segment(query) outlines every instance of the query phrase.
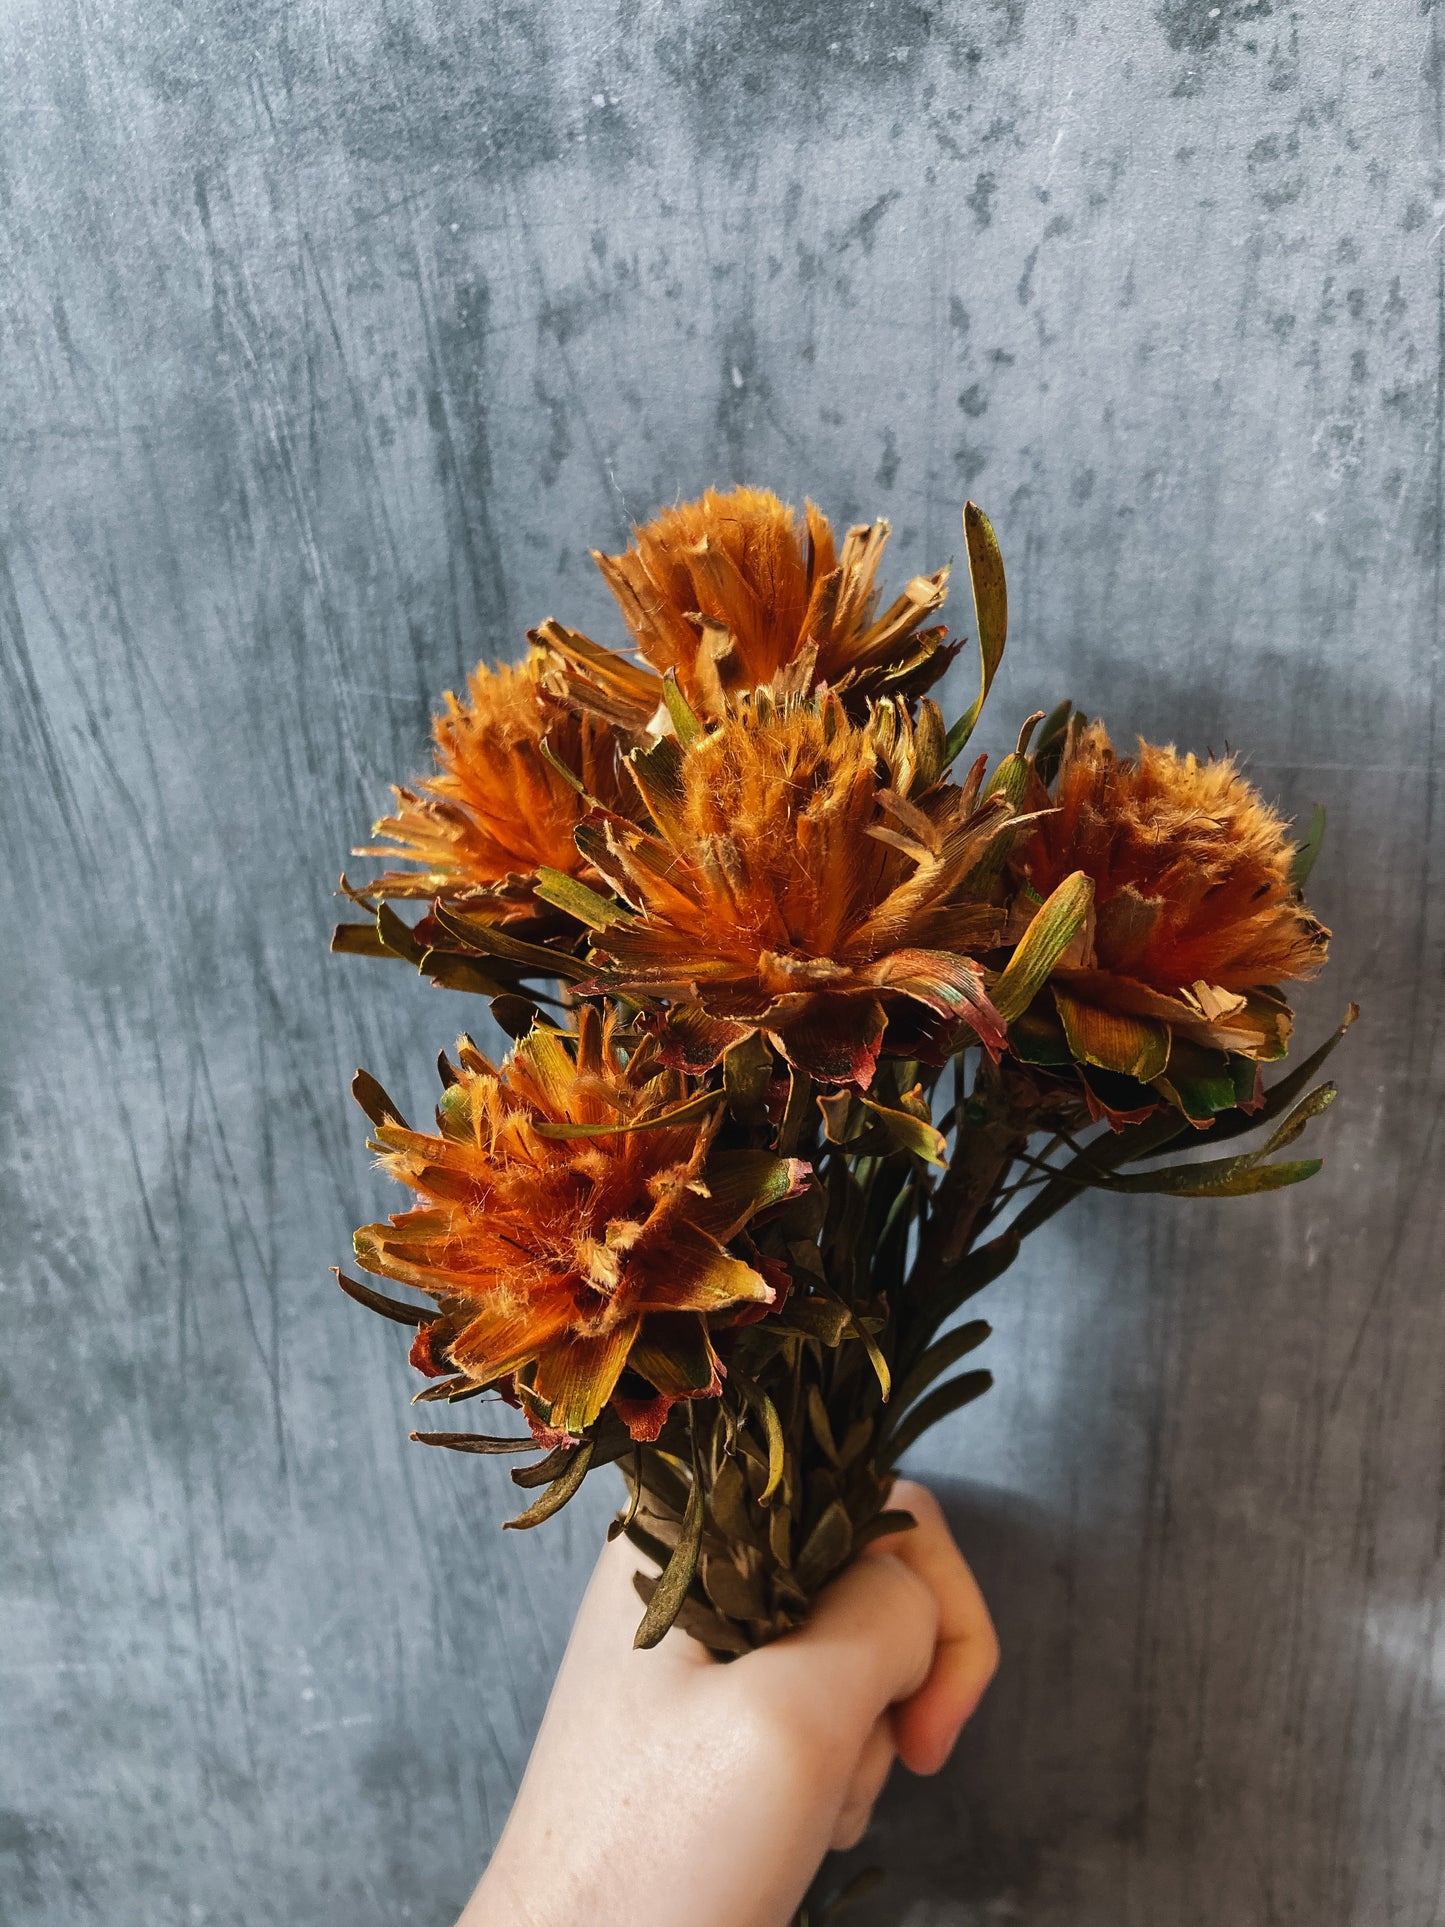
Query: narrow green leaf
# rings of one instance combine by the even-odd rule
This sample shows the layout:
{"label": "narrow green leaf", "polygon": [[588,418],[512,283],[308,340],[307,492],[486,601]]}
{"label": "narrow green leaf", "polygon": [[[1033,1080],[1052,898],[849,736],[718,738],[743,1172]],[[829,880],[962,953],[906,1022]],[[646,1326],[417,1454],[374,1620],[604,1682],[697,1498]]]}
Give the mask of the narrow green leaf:
{"label": "narrow green leaf", "polygon": [[978,721],[1005,649],[1008,618],[1007,590],[1002,560],[996,536],[987,517],[973,502],[967,502],[963,514],[964,531],[981,663],[980,694],[949,732],[946,756],[952,761],[966,745]]}
{"label": "narrow green leaf", "polygon": [[1156,1194],[1184,1197],[1216,1198],[1249,1195],[1283,1188],[1314,1176],[1322,1166],[1321,1158],[1258,1164],[1257,1155],[1171,1167],[1156,1172],[1127,1174],[1104,1182],[1100,1188],[1133,1194]]}
{"label": "narrow green leaf", "polygon": [[1210,1132],[1211,1142],[1218,1142],[1248,1134],[1281,1114],[1308,1085],[1312,1077],[1334,1050],[1359,1016],[1359,1005],[1350,1003],[1340,1026],[1293,1071],[1278,1080],[1266,1090],[1264,1104],[1256,1112],[1221,1118]]}
{"label": "narrow green leaf", "polygon": [[918,1302],[909,1326],[910,1347],[919,1344],[956,1312],[966,1301],[1002,1275],[1018,1256],[1022,1237],[1017,1220],[993,1239],[971,1251],[941,1276],[935,1286]]}
{"label": "narrow green leaf", "polygon": [[891,1373],[883,1353],[872,1333],[859,1322],[855,1327],[867,1353],[879,1385],[882,1401],[888,1403],[891,1390]]}
{"label": "narrow green leaf", "polygon": [[965,1373],[937,1387],[918,1402],[888,1443],[881,1456],[880,1463],[886,1466],[894,1465],[930,1427],[987,1392],[993,1383],[992,1373],[985,1368]]}
{"label": "narrow green leaf", "polygon": [[678,1540],[654,1589],[634,1638],[634,1649],[652,1649],[660,1642],[679,1615],[697,1570],[702,1534],[704,1512],[702,1482],[694,1476],[683,1518]]}
{"label": "narrow green leaf", "polygon": [[895,1420],[900,1420],[932,1383],[961,1358],[982,1344],[991,1334],[991,1326],[986,1320],[972,1320],[946,1334],[926,1350],[901,1381],[894,1405]]}
{"label": "narrow green leaf", "polygon": [[593,1442],[584,1442],[573,1451],[562,1473],[525,1512],[504,1523],[509,1529],[525,1529],[533,1527],[553,1515],[575,1495],[588,1471],[594,1452]]}
{"label": "narrow green leaf", "polygon": [[585,885],[576,878],[547,866],[538,868],[535,892],[538,897],[594,930],[605,930],[620,920],[622,915],[616,903]]}
{"label": "narrow green leaf", "polygon": [[1058,885],[1035,916],[990,993],[993,1004],[1006,1022],[1012,1022],[1028,1008],[1087,918],[1094,896],[1093,879],[1079,870]]}
{"label": "narrow green leaf", "polygon": [[1290,870],[1290,881],[1296,890],[1302,891],[1314,867],[1320,852],[1326,827],[1326,812],[1323,805],[1316,804],[1313,808],[1309,829],[1304,840],[1296,848]]}
{"label": "narrow green leaf", "polygon": [[1333,1102],[1337,1094],[1337,1086],[1331,1080],[1317,1087],[1295,1106],[1270,1136],[1259,1155],[1263,1159],[1295,1142],[1304,1131],[1309,1122],[1321,1115]]}

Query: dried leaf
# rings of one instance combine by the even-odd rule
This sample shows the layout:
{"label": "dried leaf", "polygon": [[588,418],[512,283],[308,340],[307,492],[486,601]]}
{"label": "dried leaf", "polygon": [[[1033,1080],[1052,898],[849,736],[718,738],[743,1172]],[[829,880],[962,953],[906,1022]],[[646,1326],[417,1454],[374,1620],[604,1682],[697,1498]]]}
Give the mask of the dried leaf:
{"label": "dried leaf", "polygon": [[917,1403],[888,1442],[880,1458],[880,1463],[885,1466],[894,1465],[929,1427],[986,1393],[993,1383],[992,1373],[985,1369],[965,1373],[937,1387]]}
{"label": "dried leaf", "polygon": [[382,1316],[406,1326],[419,1326],[435,1313],[432,1307],[421,1308],[388,1298],[364,1283],[353,1279],[333,1267],[339,1286],[347,1296]]}
{"label": "dried leaf", "polygon": [[853,1549],[853,1527],[847,1510],[840,1500],[834,1500],[822,1513],[800,1552],[794,1569],[800,1586],[810,1597],[847,1561]]}
{"label": "dried leaf", "polygon": [[692,1484],[677,1543],[651,1595],[643,1618],[634,1636],[634,1648],[645,1650],[657,1646],[677,1619],[697,1570],[704,1515],[702,1481],[696,1477]]}
{"label": "dried leaf", "polygon": [[358,1069],[352,1081],[351,1090],[353,1097],[373,1125],[378,1127],[393,1123],[404,1130],[409,1128],[399,1108],[376,1079],[363,1069]]}
{"label": "dried leaf", "polygon": [[990,1336],[992,1327],[986,1320],[972,1320],[950,1332],[930,1346],[910,1369],[900,1384],[894,1410],[900,1414],[906,1414],[916,1400],[939,1376]]}
{"label": "dried leaf", "polygon": [[909,1111],[888,1108],[865,1096],[861,1101],[864,1108],[878,1119],[898,1147],[937,1165],[947,1166],[946,1146],[944,1136],[932,1123],[926,1122]]}
{"label": "dried leaf", "polygon": [[536,1442],[530,1435],[508,1437],[504,1436],[446,1432],[436,1433],[413,1431],[409,1434],[410,1441],[466,1453],[483,1454],[503,1454],[537,1449]]}
{"label": "dried leaf", "polygon": [[576,1494],[591,1464],[594,1448],[590,1439],[575,1449],[562,1473],[525,1512],[504,1523],[508,1529],[525,1529],[533,1527],[553,1515]]}
{"label": "dried leaf", "polygon": [[987,516],[971,501],[964,507],[963,522],[981,665],[980,694],[949,732],[946,753],[949,761],[957,757],[972,735],[993,682],[1005,647],[1008,618],[1006,581],[998,542]]}

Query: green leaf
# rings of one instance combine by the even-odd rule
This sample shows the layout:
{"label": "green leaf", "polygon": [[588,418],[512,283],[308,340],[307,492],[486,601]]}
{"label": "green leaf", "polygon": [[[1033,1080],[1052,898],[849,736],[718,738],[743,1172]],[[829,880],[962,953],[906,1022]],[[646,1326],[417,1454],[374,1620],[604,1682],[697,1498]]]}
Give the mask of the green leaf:
{"label": "green leaf", "polygon": [[1002,1275],[1018,1256],[1022,1236],[1016,1221],[993,1239],[971,1251],[945,1272],[917,1304],[909,1323],[908,1348],[913,1350],[950,1317],[970,1298]]}
{"label": "green leaf", "polygon": [[1052,992],[1071,1051],[1078,1061],[1148,1083],[1165,1071],[1169,1059],[1170,1035],[1168,1027],[1160,1022],[1106,1010],[1080,1001],[1055,985]]}
{"label": "green leaf", "polygon": [[662,681],[663,700],[678,740],[684,749],[688,749],[702,731],[702,725],[679,688],[674,670],[669,669],[665,674]]}
{"label": "green leaf", "polygon": [[985,1368],[965,1373],[937,1387],[917,1403],[887,1444],[880,1457],[880,1465],[894,1465],[929,1427],[986,1393],[993,1383],[992,1373]]}
{"label": "green leaf", "polygon": [[1026,1011],[1085,921],[1093,901],[1094,881],[1085,873],[1078,870],[1057,886],[1033,919],[991,992],[991,1000],[1005,1022],[1012,1022]]}
{"label": "green leaf", "polygon": [[622,919],[623,915],[616,903],[590,888],[574,877],[547,866],[538,868],[535,895],[594,930],[605,930]]}
{"label": "green leaf", "polygon": [[877,1117],[898,1147],[939,1166],[947,1166],[946,1146],[944,1136],[934,1125],[907,1111],[888,1108],[864,1096],[861,1101],[865,1109]]}
{"label": "green leaf", "polygon": [[569,1501],[580,1487],[592,1461],[594,1445],[589,1439],[573,1450],[560,1476],[549,1485],[538,1499],[520,1515],[503,1523],[509,1529],[528,1529],[550,1517]]}
{"label": "green leaf", "polygon": [[987,517],[973,502],[967,502],[963,514],[964,531],[981,664],[980,694],[949,732],[946,754],[949,761],[957,757],[972,735],[994,680],[1005,647],[1008,618],[1007,590],[1002,560],[996,536]]}
{"label": "green leaf", "polygon": [[910,1369],[901,1382],[894,1405],[895,1422],[901,1421],[913,1404],[939,1376],[990,1336],[992,1328],[986,1320],[972,1320],[950,1332],[930,1346]]}
{"label": "green leaf", "polygon": [[1247,1195],[1283,1188],[1314,1176],[1322,1166],[1321,1158],[1265,1164],[1257,1162],[1264,1152],[1241,1157],[1170,1167],[1156,1172],[1131,1174],[1102,1181],[1101,1188],[1130,1193],[1212,1198]]}
{"label": "green leaf", "polygon": [[694,1476],[683,1516],[679,1537],[647,1605],[643,1618],[634,1636],[634,1648],[644,1650],[656,1647],[677,1619],[697,1571],[701,1543],[704,1513],[702,1481]]}
{"label": "green leaf", "polygon": [[1322,844],[1326,826],[1326,812],[1323,805],[1316,804],[1313,808],[1309,829],[1303,842],[1296,847],[1290,871],[1290,882],[1297,891],[1303,891],[1317,860]]}
{"label": "green leaf", "polygon": [[1351,1003],[1340,1026],[1293,1071],[1278,1080],[1267,1089],[1263,1105],[1256,1112],[1221,1118],[1210,1134],[1212,1142],[1218,1142],[1247,1134],[1279,1115],[1308,1085],[1311,1078],[1331,1054],[1359,1016],[1359,1005]]}
{"label": "green leaf", "polygon": [[1328,1081],[1309,1093],[1286,1117],[1270,1136],[1259,1155],[1266,1157],[1296,1141],[1311,1120],[1323,1114],[1335,1100],[1338,1091],[1333,1081]]}
{"label": "green leaf", "polygon": [[536,1442],[530,1434],[522,1436],[504,1436],[446,1432],[437,1433],[412,1431],[409,1435],[411,1441],[461,1452],[477,1454],[503,1454],[537,1449]]}
{"label": "green leaf", "polygon": [[874,1336],[863,1323],[855,1320],[855,1329],[867,1353],[879,1385],[882,1401],[887,1405],[891,1392],[891,1372],[883,1353]]}

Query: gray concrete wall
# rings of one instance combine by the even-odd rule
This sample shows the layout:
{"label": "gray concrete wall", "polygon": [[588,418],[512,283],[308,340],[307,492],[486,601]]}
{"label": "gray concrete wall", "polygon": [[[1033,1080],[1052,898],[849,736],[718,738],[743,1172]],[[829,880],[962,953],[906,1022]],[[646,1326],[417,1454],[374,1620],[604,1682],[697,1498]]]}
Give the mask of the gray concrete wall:
{"label": "gray concrete wall", "polygon": [[326,956],[333,878],[394,777],[419,766],[434,697],[548,611],[616,635],[585,549],[622,542],[629,519],[712,481],[760,480],[846,516],[891,516],[897,576],[956,552],[966,492],[997,521],[1017,612],[991,735],[1064,692],[1131,732],[1244,749],[1271,794],[1332,811],[1315,896],[1339,937],[1306,1027],[1363,1000],[1313,1186],[1235,1205],[1116,1202],[1074,1215],[993,1295],[995,1391],[920,1450],[996,1603],[1007,1661],[988,1708],[942,1781],[893,1789],[867,1857],[902,1870],[858,1921],[1094,1927],[1424,1927],[1443,1918],[1445,1305],[1442,1301],[1440,640],[1445,364],[1445,41],[1430,4],[1056,0],[569,0],[543,7],[420,0],[9,1],[0,20],[0,785],[5,823],[0,1191],[5,1421],[0,1918],[19,1927],[340,1927],[449,1920],[503,1819],[611,1495],[599,1489],[538,1535],[498,1534],[513,1501],[501,1469],[409,1448],[403,1342],[331,1285],[351,1227],[385,1206],[345,1084],[363,1061],[418,1110],[464,1006],[387,968]]}

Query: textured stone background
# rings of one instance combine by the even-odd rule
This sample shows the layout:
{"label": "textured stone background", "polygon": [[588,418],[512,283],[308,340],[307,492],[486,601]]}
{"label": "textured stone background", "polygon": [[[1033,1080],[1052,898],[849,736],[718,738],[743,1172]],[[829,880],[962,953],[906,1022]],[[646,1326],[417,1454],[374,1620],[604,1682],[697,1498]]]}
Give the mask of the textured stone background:
{"label": "textured stone background", "polygon": [[351,1226],[385,1206],[345,1084],[364,1061],[419,1111],[462,1004],[384,967],[325,955],[333,878],[394,777],[418,767],[435,695],[548,611],[616,635],[585,549],[623,542],[629,519],[714,480],[754,479],[895,525],[892,580],[956,551],[966,492],[994,515],[1013,579],[1015,622],[991,738],[1065,691],[1116,726],[1244,749],[1271,794],[1332,812],[1315,895],[1339,934],[1332,973],[1305,1006],[1316,1031],[1361,996],[1320,1181],[1274,1199],[1080,1210],[993,1295],[995,1394],[933,1436],[917,1462],[942,1485],[997,1608],[1007,1660],[989,1706],[941,1782],[895,1786],[865,1852],[900,1871],[857,1921],[1048,1927],[1421,1927],[1443,1919],[1445,1306],[1442,1302],[1440,636],[1445,369],[1445,41],[1426,4],[900,0],[453,0],[8,0],[0,20],[0,770],[5,830],[0,1158],[6,1427],[0,1919],[27,1927],[447,1922],[503,1819],[611,1493],[600,1488],[539,1535],[497,1533],[514,1502],[502,1469],[409,1448],[403,1343],[331,1286]]}

